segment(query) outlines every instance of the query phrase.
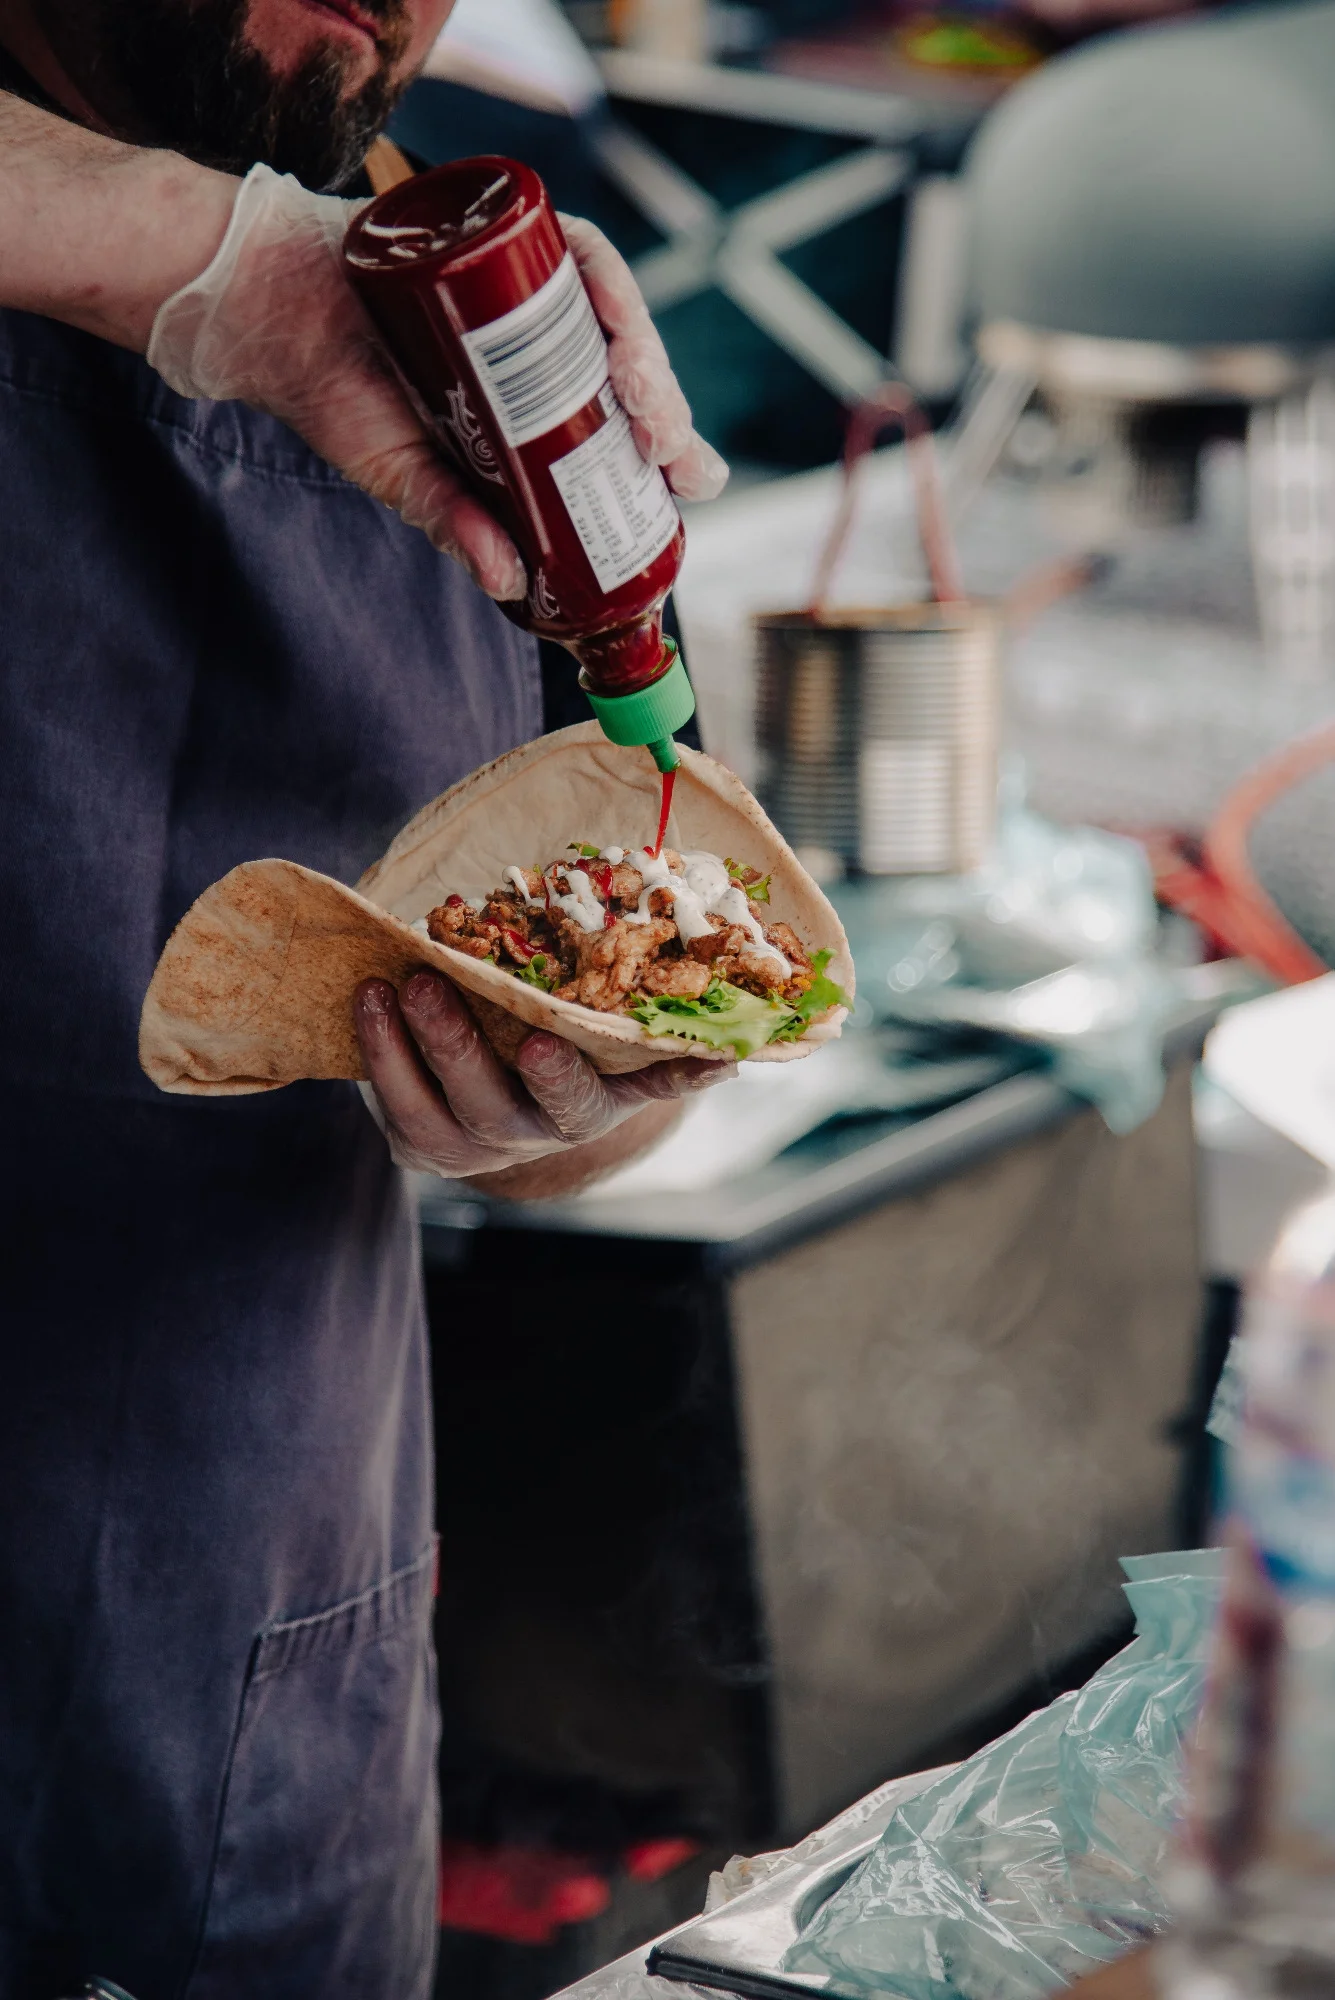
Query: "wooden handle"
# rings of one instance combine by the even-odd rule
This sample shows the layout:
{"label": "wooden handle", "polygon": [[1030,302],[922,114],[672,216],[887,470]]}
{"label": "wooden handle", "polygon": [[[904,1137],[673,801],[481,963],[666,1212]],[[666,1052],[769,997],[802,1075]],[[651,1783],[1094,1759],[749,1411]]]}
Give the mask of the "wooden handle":
{"label": "wooden handle", "polygon": [[374,141],[365,158],[364,167],[375,195],[379,196],[405,181],[414,177],[415,171],[401,150],[390,140],[382,136]]}

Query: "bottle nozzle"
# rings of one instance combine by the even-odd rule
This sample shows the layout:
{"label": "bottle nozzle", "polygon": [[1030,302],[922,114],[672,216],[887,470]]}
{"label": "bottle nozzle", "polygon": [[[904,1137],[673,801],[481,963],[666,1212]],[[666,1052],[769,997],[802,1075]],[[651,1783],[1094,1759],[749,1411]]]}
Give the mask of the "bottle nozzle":
{"label": "bottle nozzle", "polygon": [[675,645],[669,640],[666,647],[671,663],[650,685],[628,694],[605,696],[592,692],[584,676],[580,678],[599,723],[610,742],[627,747],[649,747],[660,772],[675,769],[680,761],[672,737],[695,713],[694,691]]}

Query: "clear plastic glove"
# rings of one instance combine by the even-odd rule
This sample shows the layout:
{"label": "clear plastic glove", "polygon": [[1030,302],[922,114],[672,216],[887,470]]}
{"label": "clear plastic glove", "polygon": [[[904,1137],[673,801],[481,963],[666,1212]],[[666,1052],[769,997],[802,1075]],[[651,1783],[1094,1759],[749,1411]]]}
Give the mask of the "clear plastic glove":
{"label": "clear plastic glove", "polygon": [[[515,545],[443,460],[401,387],[366,313],[343,275],[340,245],[359,204],[306,192],[295,179],[256,165],[242,183],[225,238],[205,272],[166,300],[155,317],[146,357],[174,390],[188,396],[243,400],[284,420],[351,480],[426,532],[434,545],[460,562],[490,595],[503,599],[523,597],[528,583]],[[721,489],[727,468],[691,430],[687,406],[629,271],[598,230],[572,220],[572,248],[610,339],[613,385],[624,391],[642,450],[664,465],[684,497],[706,497]]]}
{"label": "clear plastic glove", "polygon": [[616,396],[631,418],[634,436],[643,458],[662,467],[670,488],[682,499],[704,502],[718,497],[728,480],[727,462],[693,429],[690,408],[673,372],[665,348],[629,266],[601,230],[587,220],[562,214],[560,221],[586,289],[609,344],[610,379]]}
{"label": "clear plastic glove", "polygon": [[589,1146],[646,1107],[673,1103],[736,1073],[734,1063],[690,1058],[660,1063],[630,1075],[602,1077],[571,1043],[541,1031],[531,1034],[519,1049],[517,1076],[499,1063],[455,987],[439,974],[421,971],[408,980],[400,997],[386,980],[367,981],[357,992],[355,1014],[359,1042],[393,1158],[402,1167],[455,1179],[496,1174],[563,1151]]}

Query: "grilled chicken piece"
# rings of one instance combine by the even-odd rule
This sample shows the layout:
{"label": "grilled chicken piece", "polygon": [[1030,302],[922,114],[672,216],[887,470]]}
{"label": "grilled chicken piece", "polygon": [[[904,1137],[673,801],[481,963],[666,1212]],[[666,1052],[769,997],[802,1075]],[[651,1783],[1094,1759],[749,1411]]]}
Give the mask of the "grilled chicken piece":
{"label": "grilled chicken piece", "polygon": [[766,997],[781,991],[781,969],[774,958],[764,953],[743,933],[743,942],[740,950],[727,952],[715,961],[713,969],[715,975],[744,990]]}
{"label": "grilled chicken piece", "polygon": [[652,996],[698,999],[710,984],[713,974],[709,966],[691,958],[683,957],[676,959],[660,958],[642,972],[639,983],[641,991]]}
{"label": "grilled chicken piece", "polygon": [[601,1011],[616,1011],[636,985],[645,966],[675,933],[672,924],[657,920],[638,927],[619,922],[599,933],[581,935],[578,948],[579,970],[576,977],[558,990],[558,996]]}
{"label": "grilled chicken piece", "polygon": [[428,933],[434,941],[453,948],[479,959],[495,955],[499,942],[499,932],[495,927],[483,923],[481,917],[460,899],[437,907],[427,914]]}
{"label": "grilled chicken piece", "polygon": [[643,876],[632,864],[624,862],[612,866],[610,875],[611,901],[618,901],[628,908],[636,908],[644,887]]}
{"label": "grilled chicken piece", "polygon": [[812,968],[810,956],[806,948],[789,925],[781,921],[764,925],[765,935],[788,959],[794,968],[794,972],[810,972]]}
{"label": "grilled chicken piece", "polygon": [[689,956],[704,964],[717,966],[718,961],[726,954],[737,954],[748,941],[746,933],[738,926],[730,925],[721,917],[710,915],[708,920],[713,927],[712,934],[693,939],[686,948]]}
{"label": "grilled chicken piece", "polygon": [[496,892],[489,897],[481,914],[483,920],[499,927],[504,926],[514,929],[522,937],[527,937],[530,915],[542,913],[530,911],[530,907],[515,892]]}

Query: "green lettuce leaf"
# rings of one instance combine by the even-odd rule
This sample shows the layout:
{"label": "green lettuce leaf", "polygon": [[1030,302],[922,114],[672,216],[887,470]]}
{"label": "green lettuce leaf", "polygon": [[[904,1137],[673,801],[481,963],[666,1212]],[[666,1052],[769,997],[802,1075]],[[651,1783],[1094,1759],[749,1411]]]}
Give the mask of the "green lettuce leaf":
{"label": "green lettuce leaf", "polygon": [[785,1009],[793,1017],[781,1025],[772,1038],[776,1040],[796,1040],[813,1020],[835,1006],[849,1006],[848,997],[836,982],[826,977],[826,969],[834,953],[827,948],[812,955],[812,963],[815,974],[812,984],[797,1002]]}
{"label": "green lettuce leaf", "polygon": [[850,1004],[842,989],[825,974],[833,953],[828,949],[813,955],[814,981],[795,1005],[753,994],[716,978],[697,1001],[670,997],[639,1000],[629,1011],[655,1035],[673,1035],[702,1041],[718,1048],[732,1048],[742,1059],[771,1042],[798,1039],[814,1019],[834,1007]]}
{"label": "green lettuce leaf", "polygon": [[559,975],[548,973],[548,957],[542,953],[536,953],[527,965],[513,969],[513,976],[523,982],[550,993],[559,984]]}
{"label": "green lettuce leaf", "polygon": [[760,997],[716,978],[697,1001],[669,996],[641,999],[629,1012],[655,1035],[671,1035],[701,1041],[720,1049],[732,1049],[743,1059],[779,1036],[797,1017],[794,1010],[778,1000]]}
{"label": "green lettuce leaf", "polygon": [[730,878],[736,886],[742,887],[749,901],[768,904],[770,900],[770,891],[771,875],[748,882],[742,878],[755,872],[746,865],[727,857],[724,862]]}

